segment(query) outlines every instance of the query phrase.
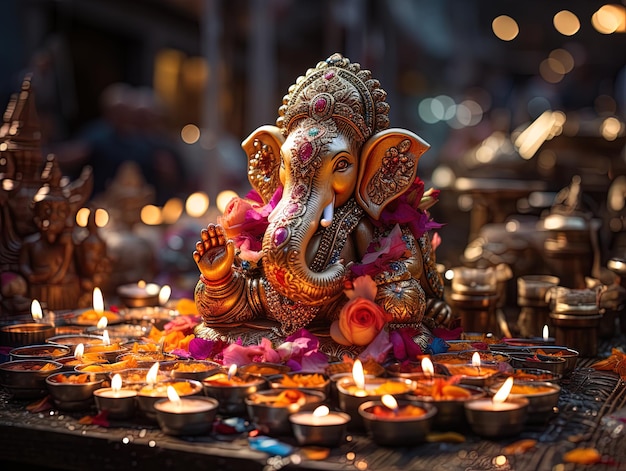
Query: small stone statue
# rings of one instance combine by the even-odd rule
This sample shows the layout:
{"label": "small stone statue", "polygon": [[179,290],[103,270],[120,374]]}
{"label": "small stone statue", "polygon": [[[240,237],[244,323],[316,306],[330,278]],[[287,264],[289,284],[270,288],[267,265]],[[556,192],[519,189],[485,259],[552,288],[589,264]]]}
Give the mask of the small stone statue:
{"label": "small stone statue", "polygon": [[437,191],[426,192],[417,172],[419,158],[430,146],[409,130],[389,127],[389,106],[385,101],[386,93],[368,71],[337,53],[296,80],[283,100],[276,126],[261,126],[241,144],[249,157],[249,180],[255,191],[247,197],[232,201],[218,224],[210,224],[202,232],[193,255],[201,274],[195,290],[195,300],[205,326],[197,332],[207,337],[242,335],[256,330],[268,337],[268,331],[285,336],[305,327],[328,334],[331,323],[336,325],[341,311],[348,301],[346,288],[353,288],[359,278],[370,278],[373,282],[373,299],[391,328],[407,326],[443,326],[450,322],[450,310],[443,300],[443,284],[436,267],[434,249],[429,230],[440,226],[431,220],[427,210],[436,201]]}

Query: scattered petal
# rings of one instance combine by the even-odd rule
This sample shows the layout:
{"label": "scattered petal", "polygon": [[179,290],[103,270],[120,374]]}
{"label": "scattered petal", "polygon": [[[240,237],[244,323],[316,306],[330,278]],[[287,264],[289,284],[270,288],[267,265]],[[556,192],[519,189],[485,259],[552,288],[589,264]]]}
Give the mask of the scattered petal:
{"label": "scattered petal", "polygon": [[595,464],[601,461],[601,456],[599,452],[594,448],[576,448],[565,453],[563,457],[564,461],[568,463],[587,464]]}

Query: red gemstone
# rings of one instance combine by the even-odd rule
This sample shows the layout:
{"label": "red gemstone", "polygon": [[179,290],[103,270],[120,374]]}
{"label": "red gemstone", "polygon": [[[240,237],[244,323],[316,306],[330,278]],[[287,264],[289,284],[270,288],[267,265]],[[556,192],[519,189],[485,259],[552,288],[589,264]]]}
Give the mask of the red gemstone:
{"label": "red gemstone", "polygon": [[312,155],[313,151],[313,147],[311,143],[309,142],[305,142],[300,148],[298,153],[300,158],[304,161],[308,160]]}
{"label": "red gemstone", "polygon": [[328,80],[332,79],[335,75],[334,71],[329,71],[325,73],[324,77],[327,81]]}
{"label": "red gemstone", "polygon": [[287,240],[288,236],[288,229],[284,227],[280,227],[275,230],[273,237],[273,241],[275,246],[279,246],[281,245]]}
{"label": "red gemstone", "polygon": [[326,108],[327,104],[327,103],[326,99],[322,98],[319,98],[315,103],[315,112],[317,113],[321,113]]}

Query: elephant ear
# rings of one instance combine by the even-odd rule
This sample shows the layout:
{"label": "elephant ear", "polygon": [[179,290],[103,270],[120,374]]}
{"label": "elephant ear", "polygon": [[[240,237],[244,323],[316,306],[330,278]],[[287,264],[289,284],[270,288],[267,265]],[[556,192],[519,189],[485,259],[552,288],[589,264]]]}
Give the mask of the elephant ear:
{"label": "elephant ear", "polygon": [[364,144],[361,154],[359,174],[357,183],[356,198],[359,203],[370,216],[377,220],[384,209],[390,202],[399,197],[411,186],[416,177],[419,157],[431,147],[417,135],[407,130],[398,128],[390,128],[374,135]]}
{"label": "elephant ear", "polygon": [[277,126],[266,125],[258,128],[252,133],[242,142],[242,146],[248,157],[248,178],[251,185],[260,195],[265,203],[268,203],[281,183],[280,180],[280,167],[281,163],[280,150],[285,139]]}

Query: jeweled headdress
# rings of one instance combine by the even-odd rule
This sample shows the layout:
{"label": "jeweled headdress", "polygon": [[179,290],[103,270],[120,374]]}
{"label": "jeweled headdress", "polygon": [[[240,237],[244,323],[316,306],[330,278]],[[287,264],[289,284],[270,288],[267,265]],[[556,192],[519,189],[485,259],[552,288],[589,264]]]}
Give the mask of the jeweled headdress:
{"label": "jeweled headdress", "polygon": [[387,93],[380,87],[380,82],[372,78],[370,70],[362,70],[359,63],[352,63],[340,54],[336,53],[324,61],[318,63],[315,69],[309,69],[305,76],[300,76],[289,89],[287,94],[283,99],[283,104],[279,109],[279,117],[276,123],[285,136],[289,133],[294,124],[304,118],[313,118],[321,121],[331,117],[340,128],[346,126],[352,130],[358,141],[363,142],[375,133],[389,128],[389,106],[385,101]]}

